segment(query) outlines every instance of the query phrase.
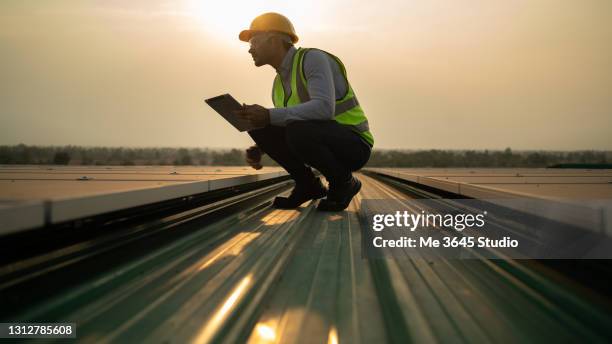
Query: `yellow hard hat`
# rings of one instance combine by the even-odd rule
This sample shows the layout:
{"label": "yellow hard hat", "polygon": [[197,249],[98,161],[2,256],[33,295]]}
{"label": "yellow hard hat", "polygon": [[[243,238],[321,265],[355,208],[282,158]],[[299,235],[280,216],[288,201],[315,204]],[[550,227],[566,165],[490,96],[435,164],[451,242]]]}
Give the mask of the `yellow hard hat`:
{"label": "yellow hard hat", "polygon": [[257,16],[252,22],[249,29],[241,31],[238,38],[242,41],[248,42],[255,33],[268,31],[284,33],[290,36],[293,43],[298,42],[298,37],[292,24],[289,19],[282,15],[274,12],[269,12]]}

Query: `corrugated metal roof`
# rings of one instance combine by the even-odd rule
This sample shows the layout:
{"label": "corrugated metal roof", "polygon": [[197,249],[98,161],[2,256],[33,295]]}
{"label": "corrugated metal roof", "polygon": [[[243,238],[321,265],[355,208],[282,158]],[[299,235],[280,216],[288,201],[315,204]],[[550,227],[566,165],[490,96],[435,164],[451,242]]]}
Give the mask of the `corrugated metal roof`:
{"label": "corrugated metal roof", "polygon": [[283,176],[288,174],[279,168],[267,168],[256,171],[242,167],[218,168],[196,167],[155,166],[123,167],[112,166],[104,167],[47,167],[43,166],[11,167],[0,167],[0,236],[46,225],[58,223],[163,201]]}
{"label": "corrugated metal roof", "polygon": [[440,168],[436,169],[428,168],[372,168],[368,170],[395,176],[399,178],[439,188],[452,192],[472,197],[489,197],[504,193],[519,196],[527,196],[545,198],[587,199],[605,198],[612,199],[612,170],[524,168]]}
{"label": "corrugated metal roof", "polygon": [[336,213],[316,212],[313,203],[306,204],[297,210],[279,210],[261,206],[223,218],[211,224],[201,224],[196,220],[184,224],[198,229],[193,233],[113,269],[83,284],[59,291],[52,300],[16,311],[13,317],[15,321],[35,320],[76,322],[79,342],[168,342],[335,343],[422,342],[610,342],[611,315],[573,288],[514,261],[424,259],[362,259],[360,199],[387,199],[386,209],[396,209],[408,195],[362,174],[363,187],[347,211]]}
{"label": "corrugated metal roof", "polygon": [[255,170],[249,167],[164,166],[13,166],[0,166],[0,201],[29,201],[45,199],[61,199],[88,196],[108,193],[160,187],[184,183],[234,178],[243,176],[262,175],[284,171],[276,167],[267,167],[260,170]]}

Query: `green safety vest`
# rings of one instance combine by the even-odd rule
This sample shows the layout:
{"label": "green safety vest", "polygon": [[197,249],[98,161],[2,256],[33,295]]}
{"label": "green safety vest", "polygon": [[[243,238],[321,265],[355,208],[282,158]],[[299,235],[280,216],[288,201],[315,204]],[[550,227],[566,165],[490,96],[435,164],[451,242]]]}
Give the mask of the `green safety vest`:
{"label": "green safety vest", "polygon": [[[369,129],[368,121],[363,110],[359,104],[352,88],[348,81],[346,70],[343,64],[339,58],[327,52],[323,51],[335,59],[340,67],[347,84],[348,89],[345,95],[340,100],[336,100],[334,119],[339,123],[347,126],[357,133],[373,147],[374,141],[373,136]],[[291,72],[291,94],[285,95],[283,85],[279,73],[275,77],[272,95],[273,103],[276,108],[280,108],[294,106],[310,100],[307,85],[307,81],[304,75],[303,62],[303,58],[306,52],[313,48],[298,48],[293,57]]]}

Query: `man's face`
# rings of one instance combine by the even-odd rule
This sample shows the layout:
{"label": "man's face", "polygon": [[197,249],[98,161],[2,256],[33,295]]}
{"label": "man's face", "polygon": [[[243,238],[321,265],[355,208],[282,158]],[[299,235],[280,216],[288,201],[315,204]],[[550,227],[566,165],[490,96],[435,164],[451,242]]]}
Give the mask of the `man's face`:
{"label": "man's face", "polygon": [[265,33],[257,33],[249,40],[250,46],[249,52],[252,56],[254,63],[257,67],[267,64],[270,60],[271,50],[270,43],[270,36]]}

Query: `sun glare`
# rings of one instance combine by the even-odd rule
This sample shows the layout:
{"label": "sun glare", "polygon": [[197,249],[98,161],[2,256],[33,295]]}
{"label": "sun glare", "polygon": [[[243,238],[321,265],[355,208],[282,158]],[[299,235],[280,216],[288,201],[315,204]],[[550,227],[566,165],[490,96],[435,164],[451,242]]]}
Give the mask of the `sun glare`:
{"label": "sun glare", "polygon": [[255,1],[251,0],[229,1],[193,0],[187,0],[186,5],[186,10],[189,14],[203,30],[222,41],[234,42],[238,42],[238,35],[241,30],[248,28],[252,20],[258,15],[267,12],[278,12],[290,18],[295,28],[299,31],[306,16],[309,11],[304,11],[304,7],[300,8],[285,1]]}

